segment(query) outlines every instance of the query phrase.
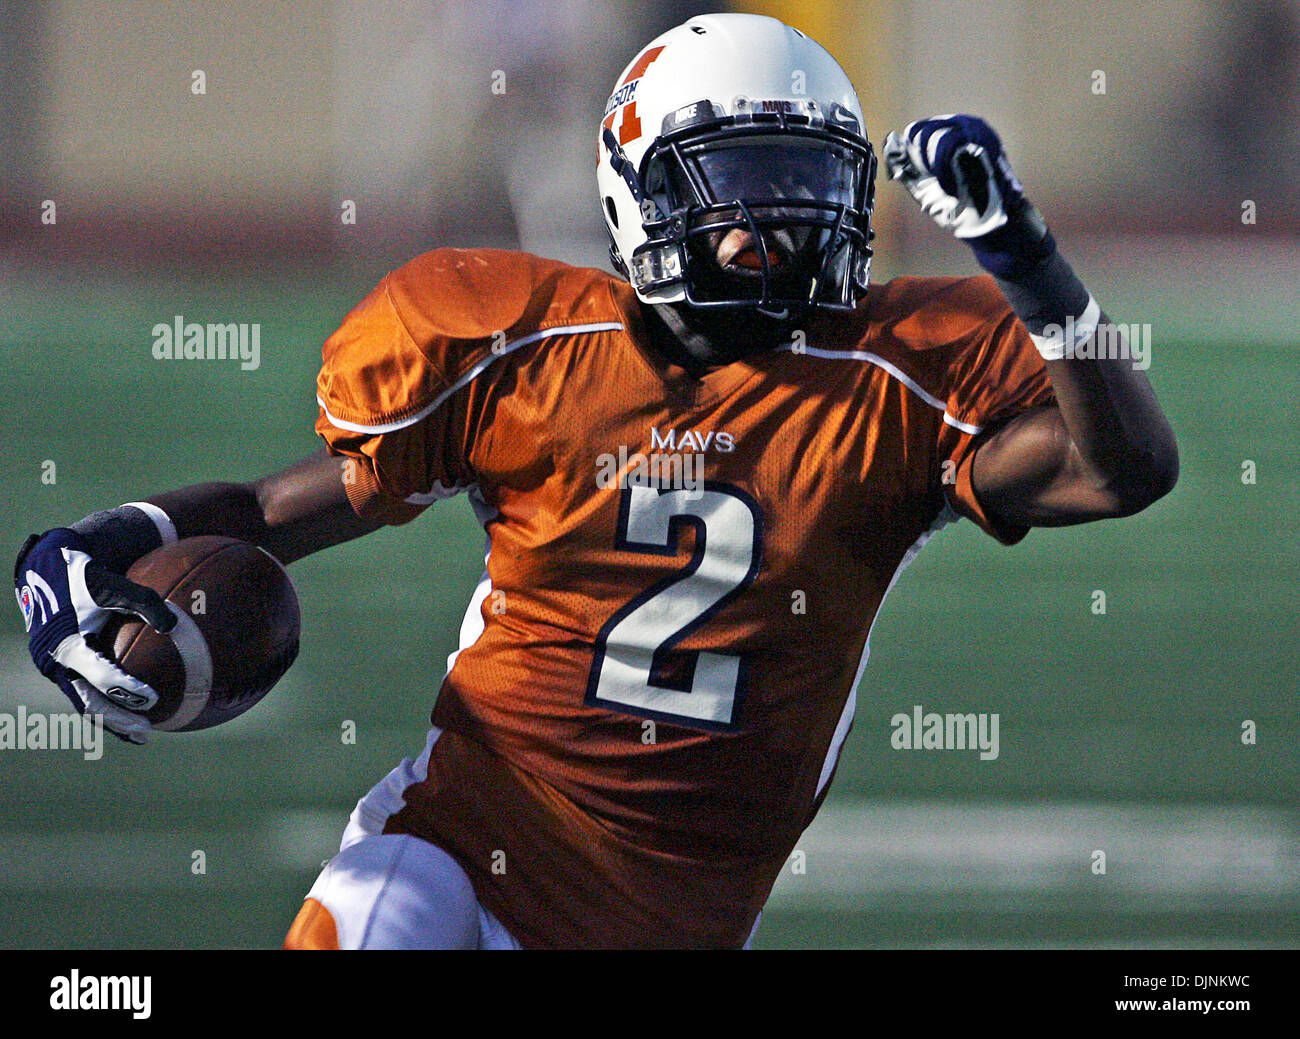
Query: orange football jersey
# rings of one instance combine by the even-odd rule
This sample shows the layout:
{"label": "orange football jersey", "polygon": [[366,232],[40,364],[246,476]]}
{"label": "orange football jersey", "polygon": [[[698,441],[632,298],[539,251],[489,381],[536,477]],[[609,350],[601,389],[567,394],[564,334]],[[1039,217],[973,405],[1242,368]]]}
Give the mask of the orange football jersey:
{"label": "orange football jersey", "polygon": [[388,275],[325,344],[317,428],[331,450],[363,462],[348,492],[358,514],[403,523],[436,499],[467,490],[490,539],[487,566],[431,717],[442,733],[384,832],[411,833],[441,845],[464,866],[482,902],[525,947],[735,947],[744,944],[781,868],[823,798],[853,716],[853,693],[876,612],[896,576],[937,526],[962,514],[1010,544],[1025,530],[994,528],[971,488],[972,447],[981,429],[1053,399],[1040,357],[991,278],[901,279],[872,287],[854,314],[819,318],[788,345],[694,376],[651,352],[631,286],[610,274],[505,251],[437,250]]}

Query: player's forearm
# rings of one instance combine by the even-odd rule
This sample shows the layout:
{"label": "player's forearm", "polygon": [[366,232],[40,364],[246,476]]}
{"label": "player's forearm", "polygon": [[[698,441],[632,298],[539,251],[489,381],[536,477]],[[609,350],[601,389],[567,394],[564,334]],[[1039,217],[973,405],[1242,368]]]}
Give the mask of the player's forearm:
{"label": "player's forearm", "polygon": [[260,546],[286,564],[373,531],[380,525],[357,517],[347,498],[342,475],[342,461],[320,451],[285,469],[247,483],[202,483],[145,499],[162,510],[174,525],[178,536],[219,535],[241,539]]}
{"label": "player's forearm", "polygon": [[91,556],[108,569],[125,572],[136,559],[169,541],[208,534],[236,538],[259,546],[286,563],[369,533],[382,524],[357,517],[347,497],[342,459],[332,457],[322,450],[285,469],[247,483],[217,482],[198,484],[159,494],[120,508],[94,513],[71,527],[86,540]]}
{"label": "player's forearm", "polygon": [[1176,442],[1144,371],[1138,367],[1123,340],[1123,331],[1110,322],[1058,251],[1031,207],[1026,206],[997,234],[1038,240],[1038,244],[1018,246],[992,259],[977,246],[977,255],[993,270],[1000,288],[1032,335],[1044,359],[1066,430],[1088,478],[1133,511],[1159,498],[1172,487],[1179,469]]}
{"label": "player's forearm", "polygon": [[[1144,372],[1135,368],[1130,361],[1117,358],[1078,358],[1045,361],[1064,423],[1080,456],[1099,485],[1133,507],[1141,507],[1166,494],[1177,479],[1179,463],[1176,440]],[[1099,319],[1104,328],[1110,324],[1104,312]]]}

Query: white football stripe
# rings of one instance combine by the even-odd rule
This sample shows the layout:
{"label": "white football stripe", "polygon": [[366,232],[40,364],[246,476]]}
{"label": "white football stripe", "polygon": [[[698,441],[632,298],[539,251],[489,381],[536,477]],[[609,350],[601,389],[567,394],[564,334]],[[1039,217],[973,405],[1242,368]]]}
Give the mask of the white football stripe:
{"label": "white football stripe", "polygon": [[185,670],[185,687],[181,704],[173,716],[154,725],[159,731],[176,731],[196,718],[209,703],[213,673],[213,667],[209,648],[205,638],[190,615],[174,603],[168,602],[167,606],[177,618],[176,624],[168,635],[180,655]]}

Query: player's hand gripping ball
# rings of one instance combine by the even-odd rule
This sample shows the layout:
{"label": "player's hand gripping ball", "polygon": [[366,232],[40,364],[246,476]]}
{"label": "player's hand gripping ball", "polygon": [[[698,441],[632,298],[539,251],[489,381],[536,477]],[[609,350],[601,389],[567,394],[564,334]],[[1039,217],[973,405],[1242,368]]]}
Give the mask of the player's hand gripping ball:
{"label": "player's hand gripping ball", "polygon": [[301,620],[296,593],[281,564],[254,545],[223,537],[192,537],[150,552],[132,565],[124,577],[95,563],[84,538],[66,527],[28,538],[15,566],[15,590],[29,635],[31,654],[41,672],[58,684],[78,712],[102,716],[105,727],[128,742],[142,743],[150,729],[188,731],[217,725],[247,711],[267,693],[295,660]]}
{"label": "player's hand gripping ball", "polygon": [[127,674],[99,649],[99,635],[115,616],[131,616],[165,634],[173,628],[177,619],[159,595],[94,562],[87,540],[70,528],[58,528],[30,536],[21,548],[15,566],[15,591],[28,634],[30,655],[41,673],[58,685],[78,713],[99,716],[107,729],[128,742],[143,743],[150,724],[140,712],[153,708],[159,700],[154,690],[134,676]]}
{"label": "player's hand gripping ball", "polygon": [[165,633],[132,616],[114,615],[97,638],[102,651],[111,656],[122,670],[148,684],[157,694],[157,703],[141,712],[155,730],[190,731],[218,725],[245,712],[265,696],[295,660],[299,648],[300,614],[296,593],[283,566],[269,554],[253,545],[230,538],[208,536],[188,538],[148,553],[129,568],[127,578],[161,595],[177,622]]}

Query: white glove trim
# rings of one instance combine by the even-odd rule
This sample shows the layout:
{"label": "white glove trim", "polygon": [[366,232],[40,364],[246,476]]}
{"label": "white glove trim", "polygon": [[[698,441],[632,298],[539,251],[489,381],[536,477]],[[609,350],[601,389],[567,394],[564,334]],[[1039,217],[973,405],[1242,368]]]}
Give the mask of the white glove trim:
{"label": "white glove trim", "polygon": [[[952,128],[941,128],[930,136],[924,150],[910,135],[913,122],[902,133],[892,132],[886,138],[883,153],[887,175],[905,187],[926,215],[961,239],[980,237],[1006,224],[1009,218],[987,152],[980,146],[971,142],[957,149],[951,160],[958,193],[954,196],[943,189],[933,168],[939,144]],[[970,154],[979,160],[984,169],[989,200],[983,215],[971,205],[970,191],[957,160],[964,154]],[[1003,156],[1002,169],[1010,171]],[[1011,183],[1019,183],[1009,176]]]}
{"label": "white glove trim", "polygon": [[1073,358],[1077,348],[1094,334],[1101,315],[1099,304],[1090,294],[1082,315],[1067,317],[1063,327],[1058,325],[1047,325],[1041,335],[1030,333],[1030,337],[1043,359],[1051,361]]}
{"label": "white glove trim", "polygon": [[130,743],[145,744],[151,725],[145,717],[111,703],[86,681],[75,678],[70,681],[85,705],[85,714],[90,717],[99,716],[102,720],[104,727],[127,739]]}
{"label": "white glove trim", "polygon": [[175,543],[179,540],[177,531],[173,523],[164,511],[156,505],[141,501],[126,502],[123,507],[132,507],[142,512],[152,521],[158,532],[164,546]]}
{"label": "white glove trim", "polygon": [[77,674],[97,690],[105,694],[117,689],[132,703],[121,705],[131,711],[145,711],[156,705],[159,696],[150,686],[125,672],[113,662],[91,648],[86,639],[102,630],[111,613],[93,600],[86,583],[85,572],[90,559],[86,553],[64,547],[61,551],[67,568],[69,594],[77,617],[78,633],[65,637],[51,653],[53,660]]}
{"label": "white glove trim", "polygon": [[134,703],[127,709],[144,711],[153,707],[158,701],[157,693],[148,685],[123,671],[109,659],[94,651],[86,642],[84,636],[76,634],[65,637],[52,652],[51,656],[57,663],[74,672],[98,690],[105,692],[117,689]]}

